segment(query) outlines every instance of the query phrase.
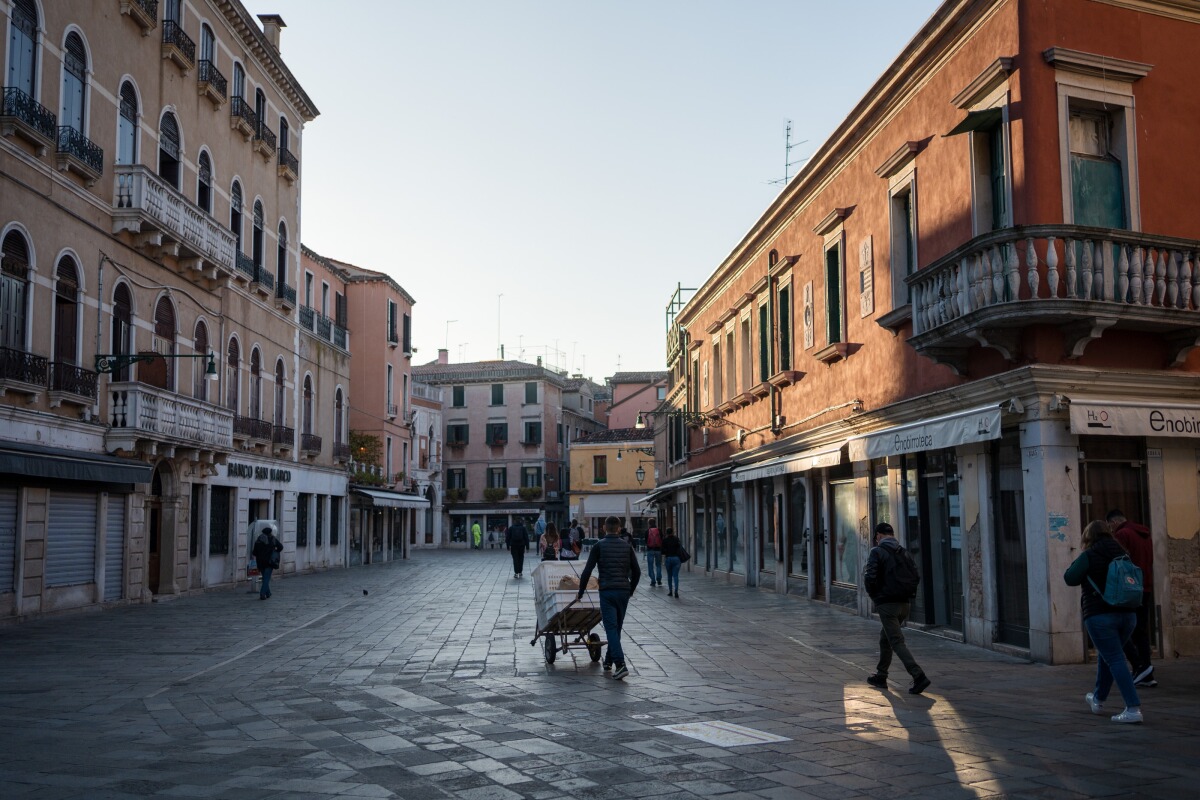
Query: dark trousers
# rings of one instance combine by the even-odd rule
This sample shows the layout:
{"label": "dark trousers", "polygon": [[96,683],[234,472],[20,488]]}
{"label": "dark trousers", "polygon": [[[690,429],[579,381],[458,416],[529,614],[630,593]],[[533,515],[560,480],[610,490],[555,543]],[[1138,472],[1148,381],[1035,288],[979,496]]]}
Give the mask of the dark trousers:
{"label": "dark trousers", "polygon": [[1152,591],[1144,591],[1142,605],[1135,611],[1136,619],[1136,625],[1133,633],[1129,640],[1124,644],[1124,654],[1132,666],[1135,675],[1151,665],[1151,622],[1154,611],[1154,599]]}
{"label": "dark trousers", "polygon": [[624,619],[630,597],[630,592],[626,590],[599,590],[599,602],[603,625],[607,641],[607,650],[605,656],[605,663],[613,663],[620,665],[626,663],[621,643],[621,634]]}
{"label": "dark trousers", "polygon": [[512,557],[514,574],[522,574],[525,555],[525,550],[512,547],[511,552]]}
{"label": "dark trousers", "polygon": [[909,602],[876,603],[876,609],[881,621],[881,630],[879,639],[880,655],[876,671],[879,676],[887,676],[892,659],[893,653],[901,660],[909,674],[916,678],[924,673],[915,660],[907,647],[902,630],[902,626],[909,616],[910,606]]}

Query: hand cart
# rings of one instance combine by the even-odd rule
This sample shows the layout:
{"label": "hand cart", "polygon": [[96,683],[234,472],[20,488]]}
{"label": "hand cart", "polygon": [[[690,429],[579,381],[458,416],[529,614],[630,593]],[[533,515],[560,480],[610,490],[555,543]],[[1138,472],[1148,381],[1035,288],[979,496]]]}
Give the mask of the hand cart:
{"label": "hand cart", "polygon": [[573,576],[578,582],[579,573],[574,561],[540,561],[532,572],[535,602],[537,609],[537,629],[530,644],[535,647],[539,638],[543,638],[543,649],[546,662],[553,663],[558,652],[568,653],[571,648],[585,647],[592,662],[600,661],[606,643],[598,634],[590,632],[602,622],[597,589],[586,589],[582,598],[578,598],[578,588],[561,588],[560,583],[564,577]]}

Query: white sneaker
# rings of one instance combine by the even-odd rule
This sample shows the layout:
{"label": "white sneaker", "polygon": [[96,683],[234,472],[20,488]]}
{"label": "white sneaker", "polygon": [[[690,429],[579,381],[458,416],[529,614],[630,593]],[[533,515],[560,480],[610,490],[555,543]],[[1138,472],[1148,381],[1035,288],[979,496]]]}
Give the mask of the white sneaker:
{"label": "white sneaker", "polygon": [[1103,705],[1101,701],[1095,700],[1093,692],[1090,692],[1085,695],[1085,699],[1089,706],[1092,714],[1103,714]]}
{"label": "white sneaker", "polygon": [[1133,709],[1127,708],[1121,712],[1111,717],[1112,721],[1119,723],[1134,724],[1139,724],[1143,722],[1143,716],[1140,709]]}
{"label": "white sneaker", "polygon": [[1148,666],[1133,676],[1133,680],[1135,684],[1140,683],[1153,675],[1154,670],[1154,666]]}

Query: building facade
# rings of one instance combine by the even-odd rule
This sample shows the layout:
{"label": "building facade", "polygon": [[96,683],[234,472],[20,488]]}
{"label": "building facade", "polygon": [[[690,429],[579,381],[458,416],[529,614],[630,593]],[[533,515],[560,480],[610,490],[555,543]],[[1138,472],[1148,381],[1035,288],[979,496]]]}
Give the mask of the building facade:
{"label": "building facade", "polygon": [[412,470],[418,493],[429,501],[429,505],[418,513],[413,546],[417,548],[439,548],[449,543],[444,536],[443,497],[444,418],[442,409],[443,389],[414,380],[411,385],[411,406],[413,413],[414,452]]}
{"label": "building facade", "polygon": [[639,418],[645,413],[652,412],[665,401],[668,384],[668,373],[664,371],[654,372],[618,372],[608,379],[611,395],[611,403],[606,412],[606,424],[609,429],[631,428],[636,426]]}
{"label": "building facade", "polygon": [[647,429],[629,428],[604,430],[583,436],[574,441],[569,453],[572,481],[569,498],[569,517],[582,525],[589,537],[599,538],[605,535],[603,525],[608,516],[618,517],[639,542],[643,540],[654,515],[648,511],[641,500],[655,488],[656,472],[654,442]]}
{"label": "building facade", "polygon": [[1200,32],[1200,6],[1174,2],[953,0],[943,5],[698,290],[668,304],[668,404],[650,418],[669,471],[654,497],[660,516],[687,536],[696,572],[805,596],[865,616],[872,610],[860,579],[875,523],[889,520],[923,569],[911,623],[941,635],[1058,664],[1088,658],[1076,589],[1062,583],[1086,523],[1117,507],[1154,531],[1155,642],[1161,653],[1200,653],[1200,515],[1197,465],[1200,458],[1200,327],[1200,225],[1182,189],[1200,177],[1188,121],[1200,110],[1200,90],[1190,81],[1190,43]]}

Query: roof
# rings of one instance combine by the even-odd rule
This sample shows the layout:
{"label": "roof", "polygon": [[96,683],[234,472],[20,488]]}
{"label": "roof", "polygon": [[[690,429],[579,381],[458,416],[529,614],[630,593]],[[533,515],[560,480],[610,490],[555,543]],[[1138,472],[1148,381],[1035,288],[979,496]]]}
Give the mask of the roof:
{"label": "roof", "polygon": [[648,371],[646,372],[619,372],[614,374],[608,381],[609,385],[634,383],[635,384],[652,384],[667,380],[669,373],[666,371]]}
{"label": "roof", "polygon": [[603,430],[581,436],[573,440],[572,445],[586,444],[641,442],[653,443],[653,431],[649,428],[621,428]]}
{"label": "roof", "polygon": [[488,382],[522,379],[546,381],[560,387],[565,387],[565,379],[557,373],[544,367],[515,360],[493,360],[487,361],[452,363],[441,363],[434,361],[427,364],[412,366],[411,371],[412,378],[430,384]]}
{"label": "roof", "polygon": [[302,253],[308,256],[336,273],[348,283],[363,283],[373,281],[381,281],[388,284],[403,297],[408,304],[415,305],[416,301],[398,282],[389,275],[385,273],[361,267],[319,254],[302,244]]}

